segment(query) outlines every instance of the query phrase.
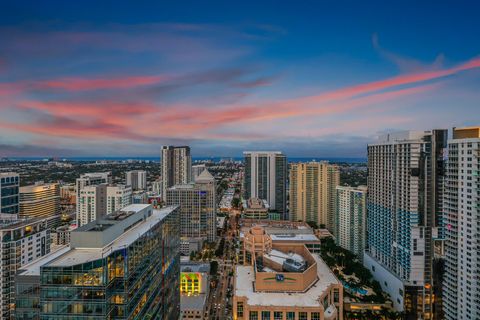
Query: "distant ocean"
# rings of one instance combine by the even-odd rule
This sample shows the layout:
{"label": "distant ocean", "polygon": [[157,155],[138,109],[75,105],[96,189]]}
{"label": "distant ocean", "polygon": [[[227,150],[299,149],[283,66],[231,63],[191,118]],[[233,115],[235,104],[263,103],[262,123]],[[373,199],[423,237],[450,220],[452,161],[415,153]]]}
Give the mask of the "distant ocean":
{"label": "distant ocean", "polygon": [[[334,163],[366,163],[368,159],[364,158],[333,157],[289,157],[287,161],[292,162],[322,161],[328,161]],[[61,160],[65,159],[69,161],[83,161],[88,162],[106,160],[116,161],[133,160],[147,160],[157,162],[159,162],[159,157],[55,157],[56,160]],[[193,162],[194,161],[211,160],[217,162],[223,159],[232,159],[235,161],[239,161],[243,160],[243,157],[192,157]],[[44,157],[11,157],[10,160],[37,161],[47,159]]]}

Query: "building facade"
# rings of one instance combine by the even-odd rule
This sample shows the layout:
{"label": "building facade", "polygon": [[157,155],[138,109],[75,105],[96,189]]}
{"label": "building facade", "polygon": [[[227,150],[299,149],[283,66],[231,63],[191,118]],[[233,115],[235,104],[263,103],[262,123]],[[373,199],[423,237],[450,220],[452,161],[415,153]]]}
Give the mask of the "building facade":
{"label": "building facade", "polygon": [[360,260],[362,260],[366,241],[366,225],[367,209],[366,205],[367,193],[367,186],[351,187],[336,186],[337,195],[336,198],[337,203],[336,208],[336,220],[335,224],[336,243],[345,249],[350,251],[357,255]]}
{"label": "building facade", "polygon": [[106,191],[106,214],[110,214],[123,208],[131,204],[132,204],[132,187],[128,185],[117,185],[113,186],[107,186]]}
{"label": "building facade", "polygon": [[24,219],[12,214],[0,214],[0,241],[1,245],[0,276],[1,281],[0,300],[0,306],[1,310],[0,319],[5,320],[9,319],[13,315],[13,311],[15,304],[15,274],[21,267],[49,253],[50,251],[50,231],[48,227],[46,219]]}
{"label": "building facade", "polygon": [[6,173],[0,173],[0,213],[15,214],[19,214],[19,194],[20,178],[18,174],[11,172]]}
{"label": "building facade", "polygon": [[336,200],[336,188],[340,183],[340,176],[338,166],[329,164],[328,162],[311,162],[307,163],[300,163],[290,164],[289,176],[290,214],[291,221],[310,221],[314,222],[318,225],[323,225],[333,233],[335,228]]}
{"label": "building facade", "polygon": [[192,182],[192,169],[190,147],[186,146],[162,146],[161,152],[162,178],[162,196],[165,197],[167,189],[176,185],[185,184]]}
{"label": "building facade", "polygon": [[195,181],[198,176],[206,169],[206,165],[204,164],[197,164],[192,166],[192,181]]}
{"label": "building facade", "polygon": [[[179,225],[179,211],[177,207],[170,207],[155,211],[151,205],[130,205],[121,211],[83,226],[72,232],[70,246],[59,254],[53,252],[49,259],[44,259],[40,265],[34,264],[24,267],[17,277],[17,282],[24,285],[17,287],[18,300],[17,304],[23,308],[17,313],[36,310],[41,319],[157,319],[178,320],[180,313],[180,296]],[[32,304],[38,298],[40,303],[36,306]],[[39,290],[30,290],[36,286]]]}
{"label": "building facade", "polygon": [[[203,241],[214,242],[216,239],[216,185],[214,177],[210,174],[208,170],[204,170],[194,183],[179,185],[167,189],[166,200],[166,205],[179,205],[181,214],[180,222],[181,226],[180,230],[182,239],[182,253],[189,254],[191,250],[196,251],[200,250]],[[189,245],[194,242],[196,248]]]}
{"label": "building facade", "polygon": [[364,264],[372,273],[375,279],[379,281],[383,289],[391,296],[395,309],[406,313],[406,319],[434,319],[434,286],[437,286],[432,275],[434,259],[434,233],[441,222],[444,169],[443,158],[447,140],[447,130],[433,130],[422,132],[411,131],[384,135],[377,143],[368,145],[367,245],[368,249],[364,255]]}
{"label": "building facade", "polygon": [[81,218],[81,211],[82,207],[80,205],[80,196],[81,192],[84,187],[93,186],[103,184],[112,184],[112,178],[110,172],[100,172],[98,173],[90,173],[82,174],[79,179],[78,177],[75,184],[76,200],[76,205],[77,225],[81,225],[82,221],[86,223],[93,220],[89,220],[85,217]]}
{"label": "building facade", "polygon": [[46,217],[50,217],[61,214],[60,209],[60,189],[58,183],[39,183],[31,186],[20,187],[20,201],[19,205],[20,209],[19,215],[22,217],[36,217],[41,218]]}
{"label": "building facade", "polygon": [[131,187],[133,191],[144,190],[148,189],[147,188],[147,176],[146,171],[142,170],[132,170],[134,171],[130,171],[126,172],[126,185]]}
{"label": "building facade", "polygon": [[287,197],[286,191],[287,185],[287,157],[279,151],[268,152],[256,151],[247,151],[243,153],[244,155],[245,166],[244,185],[244,199],[257,198],[267,200],[270,209],[279,213],[283,219],[287,219],[287,205],[286,207]]}
{"label": "building facade", "polygon": [[319,255],[313,254],[301,243],[275,243],[262,227],[256,226],[246,232],[243,250],[247,252],[243,265],[236,265],[234,280],[233,319],[240,320],[262,319],[269,320],[343,320],[343,287]]}
{"label": "building facade", "polygon": [[91,185],[83,187],[80,192],[78,197],[77,206],[77,225],[82,226],[91,222],[105,215],[107,211],[107,184],[101,184],[97,185]]}
{"label": "building facade", "polygon": [[480,319],[480,280],[479,276],[480,264],[480,172],[480,127],[453,128],[453,138],[448,141],[448,152],[447,169],[444,196],[444,217],[446,225],[445,231],[446,235],[445,248],[445,271],[443,281],[443,302],[444,318],[448,320]]}
{"label": "building facade", "polygon": [[180,305],[181,311],[181,320],[204,320],[208,319],[208,315],[206,313],[207,308],[210,284],[209,280],[210,268],[210,263],[186,262],[182,261],[180,269],[180,287],[181,301]]}

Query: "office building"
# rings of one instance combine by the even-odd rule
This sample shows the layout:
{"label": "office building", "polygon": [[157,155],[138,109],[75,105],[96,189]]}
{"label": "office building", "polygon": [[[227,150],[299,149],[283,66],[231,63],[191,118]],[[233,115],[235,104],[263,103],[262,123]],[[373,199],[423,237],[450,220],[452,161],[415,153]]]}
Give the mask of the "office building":
{"label": "office building", "polygon": [[268,219],[269,215],[269,206],[266,200],[264,200],[257,198],[251,198],[243,201],[243,210],[242,217],[245,219]]}
{"label": "office building", "polygon": [[197,164],[192,166],[192,180],[195,181],[196,179],[206,168],[205,164]]}
{"label": "office building", "polygon": [[103,184],[112,184],[112,178],[110,172],[103,172],[99,173],[89,173],[83,174],[78,178],[76,180],[75,193],[76,191],[76,207],[77,223],[81,226],[81,221],[85,221],[85,224],[92,220],[85,219],[85,216],[83,220],[80,219],[81,214],[80,209],[81,211],[80,200],[80,194],[83,188],[89,186],[93,186]]}
{"label": "office building", "polygon": [[336,193],[336,188],[340,183],[340,178],[338,166],[329,164],[328,162],[310,162],[308,163],[296,163],[290,165],[290,175],[289,186],[290,204],[289,208],[290,212],[290,219],[293,221],[298,221],[315,222],[318,226],[323,225],[333,233],[335,233]]}
{"label": "office building", "polygon": [[15,214],[19,214],[19,192],[20,178],[18,174],[11,172],[3,173],[3,171],[0,175],[0,213]]}
{"label": "office building", "polygon": [[45,183],[41,182],[28,186],[20,187],[20,201],[19,205],[20,209],[19,213],[20,217],[34,217],[43,218],[55,216],[60,214],[60,189],[58,183]]}
{"label": "office building", "polygon": [[51,243],[52,247],[55,246],[59,246],[68,245],[70,242],[70,233],[78,227],[75,225],[63,225],[56,228],[55,231],[51,231]]}
{"label": "office building", "polygon": [[190,147],[186,146],[163,146],[161,150],[162,178],[163,185],[162,190],[162,195],[165,199],[166,191],[167,189],[176,185],[185,184],[192,182],[192,166],[191,162]]}
{"label": "office building", "polygon": [[244,155],[245,166],[244,187],[244,199],[257,198],[267,200],[270,209],[279,213],[283,220],[287,218],[286,202],[287,198],[286,194],[287,180],[287,157],[278,151],[269,152],[255,151],[247,151],[243,153]]}
{"label": "office building", "polygon": [[274,242],[262,227],[257,226],[250,229],[245,236],[244,248],[248,253],[243,265],[237,265],[234,278],[233,319],[241,320],[260,319],[283,319],[293,320],[297,319],[334,320],[343,320],[343,287],[322,259],[317,254],[313,254],[301,243],[280,244]]}
{"label": "office building", "polygon": [[126,185],[131,187],[133,191],[144,190],[146,191],[147,187],[147,184],[146,171],[140,170],[132,170],[134,171],[130,171],[126,172]]}
{"label": "office building", "polygon": [[101,184],[97,185],[91,185],[83,187],[80,191],[78,196],[77,215],[77,225],[82,226],[87,224],[101,217],[107,213],[107,184]]}
{"label": "office building", "polygon": [[[180,298],[179,223],[179,212],[177,207],[168,207],[161,210],[154,210],[151,205],[130,205],[122,210],[87,224],[71,232],[71,245],[54,252],[40,261],[24,267],[17,276],[17,315],[35,311],[40,315],[40,319],[158,319],[177,320],[180,314]],[[39,304],[31,303],[39,300]]]}
{"label": "office building", "polygon": [[106,198],[107,203],[106,210],[106,214],[110,214],[123,208],[131,204],[132,204],[132,187],[128,185],[110,185],[112,186],[107,186],[106,191]]}
{"label": "office building", "polygon": [[438,287],[432,274],[434,259],[434,235],[441,223],[443,182],[444,174],[443,154],[447,144],[447,130],[433,130],[421,132],[412,131],[388,134],[381,137],[378,142],[368,145],[367,246],[363,260],[364,264],[390,296],[397,311],[404,311],[407,319],[434,319],[434,287]]}
{"label": "office building", "polygon": [[179,185],[167,189],[166,200],[167,205],[180,205],[181,241],[181,250],[183,254],[188,254],[193,251],[199,251],[204,241],[214,242],[216,238],[216,185],[214,177],[210,174],[208,170],[204,170],[194,183]]}
{"label": "office building", "polygon": [[181,261],[180,270],[180,292],[181,296],[180,301],[181,319],[186,320],[205,320],[209,319],[206,313],[210,285],[209,281],[210,265],[209,263],[188,262]]}
{"label": "office building", "polygon": [[367,190],[367,186],[351,187],[337,186],[336,190],[337,194],[336,199],[337,203],[336,208],[336,223],[335,221],[336,232],[335,230],[337,244],[345,249],[350,251],[357,255],[360,260],[363,260],[363,253],[365,248],[366,238],[366,219],[367,213],[366,208]]}
{"label": "office building", "polygon": [[446,225],[445,231],[446,235],[445,248],[445,265],[443,281],[443,302],[444,318],[448,320],[480,319],[480,280],[479,276],[480,264],[480,168],[480,127],[470,127],[468,128],[454,128],[452,138],[448,142],[447,165],[444,195],[444,217]]}
{"label": "office building", "polygon": [[0,319],[6,320],[11,318],[15,304],[15,273],[23,266],[49,253],[50,251],[50,231],[47,225],[46,219],[24,219],[12,214],[0,214],[0,240],[1,244],[0,277],[1,281],[0,296],[0,309],[1,307]]}

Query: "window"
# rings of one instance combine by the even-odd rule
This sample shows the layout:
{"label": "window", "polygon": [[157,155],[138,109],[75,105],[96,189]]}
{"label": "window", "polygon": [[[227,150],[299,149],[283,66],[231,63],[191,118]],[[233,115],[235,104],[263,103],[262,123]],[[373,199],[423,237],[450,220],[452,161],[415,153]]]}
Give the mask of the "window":
{"label": "window", "polygon": [[286,319],[287,320],[295,320],[295,312],[287,312]]}
{"label": "window", "polygon": [[270,320],[270,311],[262,311],[262,320]]}
{"label": "window", "polygon": [[243,317],[244,308],[243,303],[244,302],[237,302],[237,316],[239,317]]}
{"label": "window", "polygon": [[249,320],[258,320],[258,311],[250,311],[249,314]]}
{"label": "window", "polygon": [[318,312],[312,312],[311,315],[311,320],[320,320],[320,313]]}
{"label": "window", "polygon": [[274,314],[274,320],[283,320],[283,312],[279,311],[275,311]]}
{"label": "window", "polygon": [[307,312],[299,312],[299,320],[307,320]]}

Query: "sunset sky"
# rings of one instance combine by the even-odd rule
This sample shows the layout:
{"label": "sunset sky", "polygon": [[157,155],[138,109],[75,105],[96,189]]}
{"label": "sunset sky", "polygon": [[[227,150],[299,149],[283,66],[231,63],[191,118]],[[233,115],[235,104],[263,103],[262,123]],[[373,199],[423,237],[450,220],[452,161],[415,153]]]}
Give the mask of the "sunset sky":
{"label": "sunset sky", "polygon": [[480,124],[480,1],[397,2],[385,6],[385,2],[339,1],[193,1],[189,2],[141,1],[130,2],[110,1],[2,1],[0,9],[0,156],[158,156],[161,144],[190,144],[194,156],[240,156],[243,149],[282,149],[288,156],[337,157],[361,157],[366,155],[366,144],[383,131],[411,129],[422,130]]}

